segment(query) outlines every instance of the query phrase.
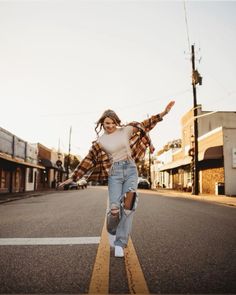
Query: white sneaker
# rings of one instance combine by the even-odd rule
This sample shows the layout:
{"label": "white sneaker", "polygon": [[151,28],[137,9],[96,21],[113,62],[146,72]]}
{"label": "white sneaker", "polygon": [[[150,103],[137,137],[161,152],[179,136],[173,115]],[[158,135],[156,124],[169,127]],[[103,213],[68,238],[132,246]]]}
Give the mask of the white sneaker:
{"label": "white sneaker", "polygon": [[115,247],[114,243],[116,239],[116,235],[112,235],[109,233],[108,232],[108,236],[109,242],[111,247]]}
{"label": "white sneaker", "polygon": [[124,251],[122,247],[120,246],[115,246],[115,257],[124,257]]}

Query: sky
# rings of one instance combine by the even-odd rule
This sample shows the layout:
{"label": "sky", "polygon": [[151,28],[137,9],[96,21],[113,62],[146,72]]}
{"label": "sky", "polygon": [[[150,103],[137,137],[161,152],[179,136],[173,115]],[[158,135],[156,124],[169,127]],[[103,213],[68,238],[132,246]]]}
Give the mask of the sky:
{"label": "sky", "polygon": [[191,62],[191,44],[195,47],[196,67],[203,78],[203,85],[197,87],[197,101],[205,111],[236,111],[236,84],[234,80],[236,76],[236,1],[159,1],[111,0],[107,1],[95,0],[38,0],[26,1],[0,0],[0,127],[31,143],[39,142],[49,148],[60,148],[60,151],[68,152],[70,127],[72,128],[71,139],[71,152],[84,157],[87,153],[92,141],[96,139],[95,124],[105,109],[113,109],[124,123],[143,120],[162,111],[170,100],[176,100],[175,108],[149,133],[157,150],[161,149],[167,142],[181,137],[180,119],[193,105],[193,98],[191,80],[192,67]]}

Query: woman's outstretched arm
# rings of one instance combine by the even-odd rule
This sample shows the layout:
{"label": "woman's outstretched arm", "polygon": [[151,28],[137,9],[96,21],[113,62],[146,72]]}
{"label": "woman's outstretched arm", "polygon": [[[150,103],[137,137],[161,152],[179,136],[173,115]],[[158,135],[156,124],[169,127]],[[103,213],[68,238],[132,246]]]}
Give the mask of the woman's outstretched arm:
{"label": "woman's outstretched arm", "polygon": [[[156,115],[150,117],[150,118],[143,121],[141,123],[146,130],[149,131],[154,128],[157,123],[162,120],[165,115],[168,114],[174,105],[175,103],[175,101],[170,101],[162,112]],[[136,127],[133,127],[133,132],[135,133],[139,131],[140,130]]]}
{"label": "woman's outstretched arm", "polygon": [[88,154],[87,155],[79,164],[75,169],[72,174],[68,179],[63,182],[59,184],[58,188],[62,188],[63,187],[67,184],[69,184],[74,181],[76,181],[81,178],[82,178],[84,174],[85,174],[94,167],[96,163],[96,159],[97,151],[95,147],[95,145],[93,145],[90,149]]}
{"label": "woman's outstretched arm", "polygon": [[174,105],[175,103],[175,101],[170,101],[167,106],[166,106],[164,111],[159,114],[162,118],[163,117],[170,112],[170,111]]}

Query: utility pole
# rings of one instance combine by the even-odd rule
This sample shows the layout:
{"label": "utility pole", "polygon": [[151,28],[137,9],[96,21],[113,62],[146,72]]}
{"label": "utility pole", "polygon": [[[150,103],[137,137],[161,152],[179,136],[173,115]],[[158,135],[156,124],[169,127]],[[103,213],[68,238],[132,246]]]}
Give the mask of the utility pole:
{"label": "utility pole", "polygon": [[192,73],[192,77],[193,97],[193,105],[194,125],[194,146],[193,169],[193,187],[192,194],[194,195],[198,195],[199,193],[199,174],[198,155],[198,121],[197,117],[198,113],[197,108],[197,99],[196,84],[202,85],[202,78],[198,72],[195,68],[195,56],[194,45],[191,46],[191,47]]}
{"label": "utility pole", "polygon": [[72,127],[70,127],[69,138],[69,148],[68,153],[67,168],[67,180],[69,177],[70,163],[70,159],[71,145],[71,139]]}
{"label": "utility pole", "polygon": [[[148,152],[148,180],[150,184],[150,189],[152,186],[151,171],[151,152],[150,147],[149,145]],[[149,119],[149,114],[147,114],[147,118]]]}
{"label": "utility pole", "polygon": [[148,150],[149,154],[148,157],[149,155],[149,175],[150,189],[152,186],[151,171],[151,155],[150,146]]}

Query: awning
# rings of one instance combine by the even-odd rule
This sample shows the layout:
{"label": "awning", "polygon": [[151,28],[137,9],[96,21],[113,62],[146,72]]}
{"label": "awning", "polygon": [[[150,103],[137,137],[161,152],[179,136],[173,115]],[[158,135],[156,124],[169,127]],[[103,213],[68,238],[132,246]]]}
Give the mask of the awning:
{"label": "awning", "polygon": [[52,163],[49,159],[40,159],[39,162],[44,166],[47,168],[54,168],[53,164]]}
{"label": "awning", "polygon": [[62,166],[57,166],[56,163],[51,162],[49,159],[41,159],[39,160],[42,165],[47,168],[55,169],[61,171],[65,171],[64,167]]}
{"label": "awning", "polygon": [[[208,148],[204,151],[199,153],[198,160],[201,161],[213,159],[222,159],[223,157],[223,146],[213,146],[215,147],[210,147]],[[162,167],[161,165],[160,171],[163,171],[172,169],[187,165],[189,165],[191,162],[191,157],[187,157],[183,159],[182,159],[172,162],[165,164]]]}
{"label": "awning", "polygon": [[210,147],[206,149],[203,153],[199,153],[199,158],[200,162],[202,160],[219,159],[222,159],[223,157],[223,146],[213,146],[215,147]]}
{"label": "awning", "polygon": [[160,171],[170,170],[171,169],[183,166],[188,165],[191,163],[191,158],[189,157],[182,159],[172,162],[165,164],[162,166],[161,165]]}
{"label": "awning", "polygon": [[41,169],[45,169],[45,167],[43,166],[28,162],[27,162],[22,159],[17,158],[13,158],[12,156],[2,153],[0,153],[0,158],[5,160],[8,161],[23,165],[27,166],[28,167],[38,168]]}

